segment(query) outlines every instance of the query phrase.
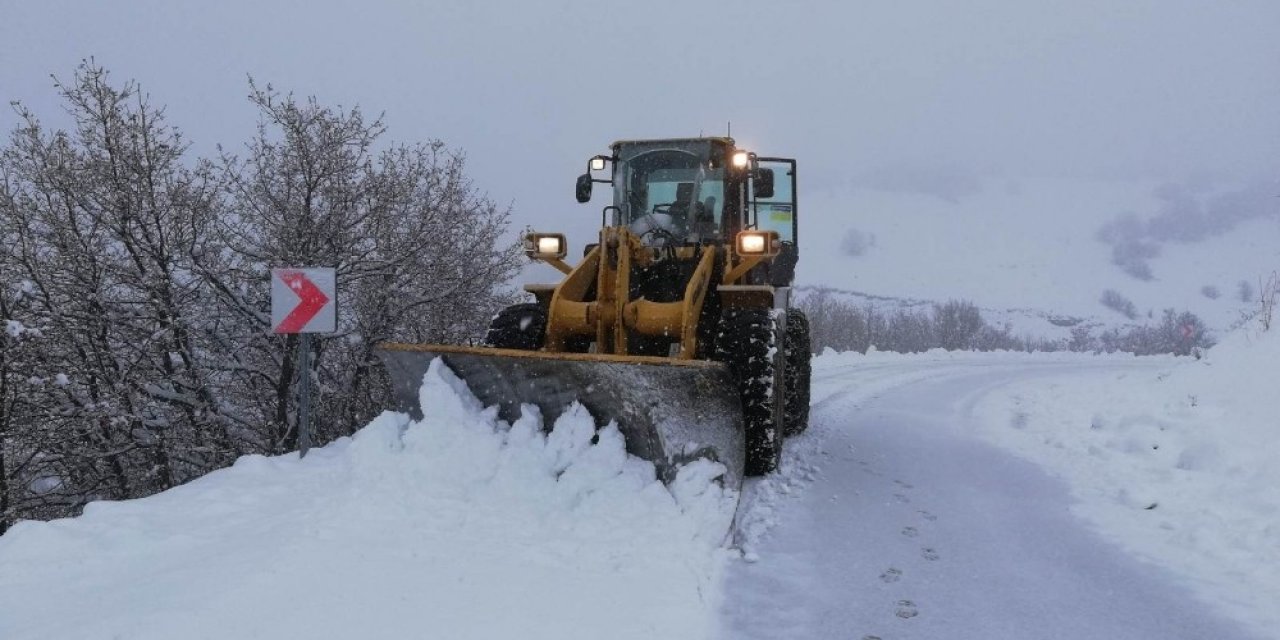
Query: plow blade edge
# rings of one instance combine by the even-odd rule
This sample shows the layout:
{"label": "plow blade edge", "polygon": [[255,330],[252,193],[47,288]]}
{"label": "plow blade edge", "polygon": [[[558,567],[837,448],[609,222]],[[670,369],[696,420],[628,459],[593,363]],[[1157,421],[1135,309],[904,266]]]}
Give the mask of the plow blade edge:
{"label": "plow blade edge", "polygon": [[720,363],[654,357],[553,353],[474,347],[389,343],[376,349],[390,375],[394,408],[422,419],[417,393],[430,364],[438,356],[468,387],[485,406],[499,406],[499,416],[510,423],[519,418],[521,404],[537,405],[548,427],[574,400],[579,402],[593,415],[598,428],[614,421],[625,438],[628,453],[654,463],[663,480],[669,482],[681,463],[705,456],[726,465],[723,486],[737,490],[742,482],[744,458],[743,422],[737,387],[728,369]]}

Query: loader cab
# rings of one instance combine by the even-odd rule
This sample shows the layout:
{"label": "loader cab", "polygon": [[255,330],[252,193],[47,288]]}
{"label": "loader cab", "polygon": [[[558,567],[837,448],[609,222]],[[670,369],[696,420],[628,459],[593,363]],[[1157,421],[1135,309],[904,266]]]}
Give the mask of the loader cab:
{"label": "loader cab", "polygon": [[734,217],[724,213],[738,211],[736,186],[744,180],[741,172],[734,172],[728,164],[733,145],[725,139],[704,138],[614,143],[613,204],[617,209],[619,222],[640,235],[645,243],[657,245],[722,243],[730,233],[728,226]]}
{"label": "loader cab", "polygon": [[[594,158],[589,172],[578,179],[578,201],[589,201],[593,182],[612,186],[611,226],[626,226],[641,237],[642,242],[651,246],[676,246],[696,244],[729,245],[737,233],[745,229],[777,230],[783,245],[780,255],[768,265],[764,265],[755,280],[781,287],[791,284],[798,259],[796,201],[796,167],[793,159],[760,157],[738,148],[733,139],[725,137],[622,141],[611,144],[612,155]],[[611,172],[606,176],[604,172],[611,163]]]}

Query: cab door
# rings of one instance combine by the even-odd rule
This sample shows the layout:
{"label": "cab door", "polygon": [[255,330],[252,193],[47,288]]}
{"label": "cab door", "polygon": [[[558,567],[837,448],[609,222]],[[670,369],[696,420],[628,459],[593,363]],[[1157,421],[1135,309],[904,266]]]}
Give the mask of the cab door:
{"label": "cab door", "polygon": [[749,208],[750,224],[760,230],[770,230],[778,232],[782,245],[782,250],[772,263],[769,275],[770,283],[776,286],[789,286],[793,280],[798,257],[797,177],[796,159],[767,157],[758,157],[758,168],[771,170],[773,174],[774,189],[773,196],[766,198],[756,198],[754,182],[750,191],[752,195]]}

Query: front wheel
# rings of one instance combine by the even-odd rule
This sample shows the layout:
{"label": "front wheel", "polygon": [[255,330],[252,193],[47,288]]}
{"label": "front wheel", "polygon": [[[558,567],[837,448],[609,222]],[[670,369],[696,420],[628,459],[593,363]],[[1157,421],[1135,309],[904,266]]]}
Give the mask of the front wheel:
{"label": "front wheel", "polygon": [[745,440],[745,471],[747,475],[756,476],[767,474],[778,468],[781,457],[783,434],[777,423],[776,405],[775,321],[770,309],[733,309],[725,311],[721,318],[715,351],[715,359],[727,364],[737,383],[744,420]]}
{"label": "front wheel", "polygon": [[786,362],[785,379],[785,406],[784,431],[787,436],[797,435],[805,431],[808,425],[811,397],[810,388],[812,348],[810,341],[809,323],[803,311],[793,308],[786,311],[786,332],[784,353]]}
{"label": "front wheel", "polygon": [[534,303],[522,303],[506,307],[492,319],[485,338],[486,345],[498,348],[525,350],[539,350],[544,344],[547,322],[547,312],[541,305]]}

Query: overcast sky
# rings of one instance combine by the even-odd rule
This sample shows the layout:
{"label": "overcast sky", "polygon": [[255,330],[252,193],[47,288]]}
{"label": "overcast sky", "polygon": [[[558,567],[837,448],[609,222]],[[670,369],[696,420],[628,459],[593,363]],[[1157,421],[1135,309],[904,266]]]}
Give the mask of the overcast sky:
{"label": "overcast sky", "polygon": [[[413,141],[438,138],[467,152],[473,177],[496,201],[514,203],[520,226],[598,225],[598,206],[583,208],[572,201],[572,183],[587,159],[616,138],[720,135],[730,120],[739,143],[765,154],[799,157],[803,189],[832,191],[871,184],[930,182],[952,192],[976,180],[1050,177],[1158,181],[1255,179],[1277,173],[1280,144],[1280,2],[1265,0],[870,2],[450,2],[220,1],[80,2],[0,0],[0,100],[20,100],[53,121],[59,109],[49,75],[70,76],[80,58],[93,56],[119,79],[136,78],[203,153],[217,143],[236,147],[251,135],[255,114],[245,99],[247,75],[326,102],[386,112],[390,139]],[[0,126],[9,131],[16,119],[4,109]]]}

